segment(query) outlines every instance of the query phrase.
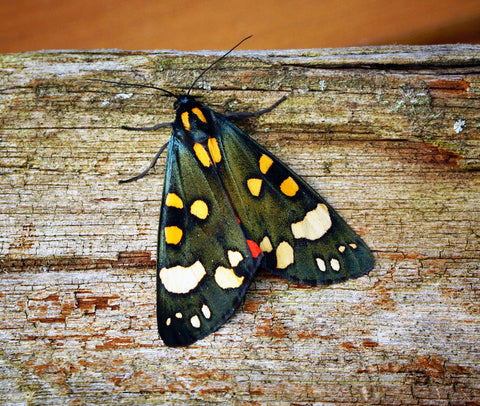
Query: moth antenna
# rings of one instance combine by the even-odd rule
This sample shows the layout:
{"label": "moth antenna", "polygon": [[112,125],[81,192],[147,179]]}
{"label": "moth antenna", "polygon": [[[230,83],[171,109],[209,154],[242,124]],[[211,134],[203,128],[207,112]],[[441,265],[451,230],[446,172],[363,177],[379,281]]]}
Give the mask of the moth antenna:
{"label": "moth antenna", "polygon": [[204,70],[203,71],[194,81],[188,90],[186,94],[189,95],[191,91],[194,86],[205,73],[209,71],[212,67],[222,60],[245,41],[253,36],[254,35],[251,35],[243,39],[238,43],[222,56],[216,60]]}
{"label": "moth antenna", "polygon": [[156,163],[163,151],[167,148],[169,143],[167,141],[160,149],[155,156],[150,164],[147,169],[146,169],[141,173],[140,174],[128,179],[119,181],[120,184],[133,182],[146,176],[149,171],[154,167]]}
{"label": "moth antenna", "polygon": [[132,83],[123,82],[106,80],[98,79],[86,79],[89,81],[108,83],[114,84],[131,87],[148,88],[162,91],[167,94],[167,95],[175,98],[179,101],[179,97],[175,94],[167,90],[162,88],[149,85],[147,85]]}

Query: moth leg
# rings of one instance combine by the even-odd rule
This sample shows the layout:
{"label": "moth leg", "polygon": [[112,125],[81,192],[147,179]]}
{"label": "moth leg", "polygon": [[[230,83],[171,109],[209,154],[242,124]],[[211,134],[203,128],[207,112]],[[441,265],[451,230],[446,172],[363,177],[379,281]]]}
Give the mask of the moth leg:
{"label": "moth leg", "polygon": [[235,120],[236,119],[243,119],[247,118],[261,115],[267,113],[271,111],[284,101],[287,97],[288,96],[284,96],[281,98],[269,107],[264,109],[253,112],[244,112],[230,113],[224,114],[225,117],[229,119]]}
{"label": "moth leg", "polygon": [[161,128],[168,127],[172,126],[173,123],[161,123],[156,125],[147,127],[140,127],[122,126],[121,128],[126,130],[137,131],[153,131]]}
{"label": "moth leg", "polygon": [[153,159],[148,167],[148,168],[138,175],[134,177],[124,180],[120,180],[119,182],[120,184],[132,182],[144,177],[155,165],[161,154],[167,147],[168,146],[168,142],[162,146]]}

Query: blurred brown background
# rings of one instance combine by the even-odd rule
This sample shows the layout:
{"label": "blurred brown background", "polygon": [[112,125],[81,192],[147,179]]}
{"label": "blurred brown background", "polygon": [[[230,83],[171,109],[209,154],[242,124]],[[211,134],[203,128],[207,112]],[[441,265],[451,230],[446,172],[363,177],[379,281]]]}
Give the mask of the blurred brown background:
{"label": "blurred brown background", "polygon": [[307,48],[400,44],[480,43],[480,0],[407,0],[401,1],[369,0],[362,1],[356,0],[274,0],[261,1],[255,0],[236,1],[214,0],[181,1],[177,0],[83,0],[79,1],[57,0],[0,0],[0,53],[51,49],[90,49],[103,48],[138,49],[176,49],[183,50],[206,49],[227,49],[247,35],[255,35],[243,49]]}

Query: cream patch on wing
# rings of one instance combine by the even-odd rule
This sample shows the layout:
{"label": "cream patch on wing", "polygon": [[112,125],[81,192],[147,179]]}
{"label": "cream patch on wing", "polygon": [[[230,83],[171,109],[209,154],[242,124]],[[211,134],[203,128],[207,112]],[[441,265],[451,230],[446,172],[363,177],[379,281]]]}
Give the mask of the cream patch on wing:
{"label": "cream patch on wing", "polygon": [[234,273],[233,269],[220,266],[216,269],[214,278],[217,284],[220,288],[225,289],[237,288],[241,286],[244,280],[244,276],[239,277]]}
{"label": "cream patch on wing", "polygon": [[296,223],[291,223],[291,229],[293,234],[296,239],[305,238],[311,240],[316,240],[320,238],[330,229],[332,223],[326,204],[319,203],[315,209],[308,212],[302,220]]}
{"label": "cream patch on wing", "polygon": [[288,242],[284,241],[277,246],[276,253],[277,263],[276,267],[280,269],[284,269],[288,267],[290,264],[294,263],[294,251],[292,247]]}
{"label": "cream patch on wing", "polygon": [[166,290],[172,293],[183,294],[187,293],[195,288],[206,274],[205,268],[199,260],[189,267],[184,267],[179,265],[169,268],[162,268],[159,273],[159,276],[162,283]]}
{"label": "cream patch on wing", "polygon": [[265,236],[260,243],[259,246],[262,252],[268,253],[272,251],[273,249],[273,247],[271,241],[268,236]]}
{"label": "cream patch on wing", "polygon": [[233,267],[235,267],[244,259],[242,253],[238,251],[227,250],[229,251],[227,253],[230,264]]}

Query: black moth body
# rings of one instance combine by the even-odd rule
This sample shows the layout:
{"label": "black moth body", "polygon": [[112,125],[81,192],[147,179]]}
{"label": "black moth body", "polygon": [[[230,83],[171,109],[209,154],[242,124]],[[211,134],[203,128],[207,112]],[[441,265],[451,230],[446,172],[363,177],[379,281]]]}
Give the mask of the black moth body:
{"label": "black moth body", "polygon": [[[361,276],[370,271],[374,264],[372,253],[363,241],[332,208],[329,204],[295,173],[271,153],[234,125],[227,117],[201,104],[189,93],[193,85],[184,96],[164,91],[177,99],[174,106],[176,114],[169,143],[159,230],[157,272],[157,318],[159,334],[167,346],[187,346],[217,330],[232,314],[241,301],[256,271],[260,267],[287,279],[311,285],[330,284]],[[237,117],[256,115],[269,111],[284,99],[270,108],[256,113],[238,114]],[[202,75],[235,48],[204,70]],[[146,172],[128,181],[145,176]],[[158,125],[147,129],[154,129],[163,126]],[[150,167],[154,165],[162,149]]]}

